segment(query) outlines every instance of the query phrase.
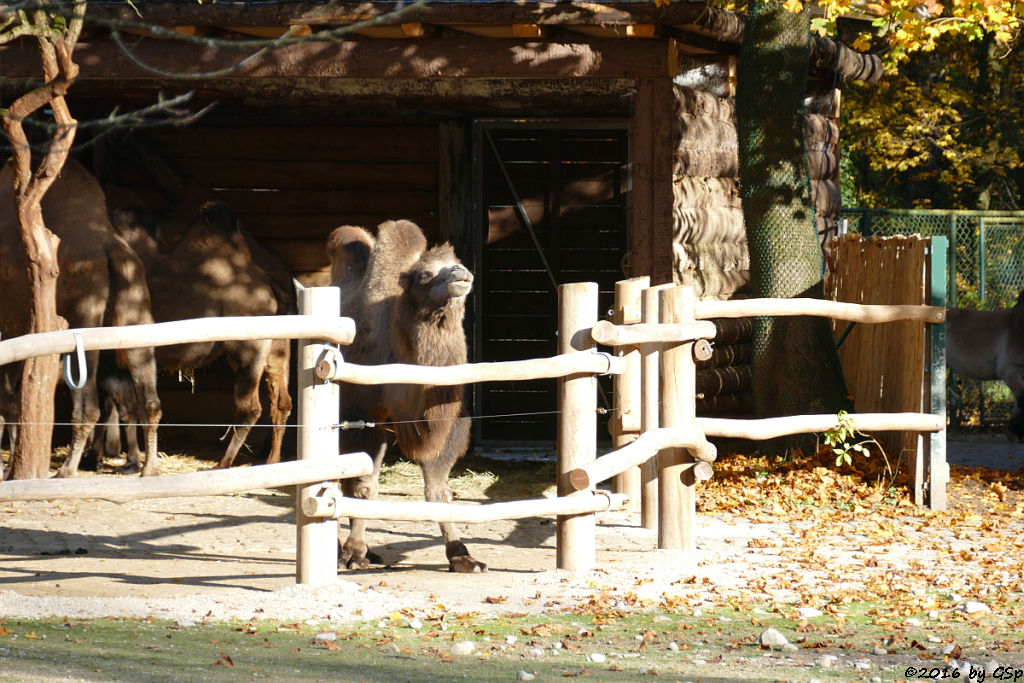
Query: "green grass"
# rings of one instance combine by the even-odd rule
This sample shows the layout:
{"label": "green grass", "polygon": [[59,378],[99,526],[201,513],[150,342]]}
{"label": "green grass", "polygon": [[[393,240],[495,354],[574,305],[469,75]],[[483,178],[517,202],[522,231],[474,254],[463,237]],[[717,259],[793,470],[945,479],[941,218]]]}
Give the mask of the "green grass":
{"label": "green grass", "polygon": [[[324,623],[287,624],[269,620],[244,623],[183,625],[160,621],[104,619],[100,620],[8,619],[0,624],[0,678],[11,683],[58,680],[111,681],[218,681],[271,679],[277,681],[513,681],[520,670],[534,673],[538,682],[580,677],[608,681],[641,680],[836,680],[903,679],[907,668],[943,668],[942,646],[956,641],[966,658],[981,665],[994,658],[1005,666],[1024,668],[1020,628],[993,614],[977,620],[953,615],[946,621],[931,620],[925,615],[888,615],[878,605],[854,604],[807,621],[798,619],[790,606],[739,611],[729,608],[711,608],[695,614],[692,608],[662,609],[641,614],[624,614],[597,598],[577,614],[549,616],[510,615],[494,619],[440,612],[422,618],[422,629],[410,628],[408,615],[396,614],[384,621],[339,627]],[[771,625],[798,647],[793,652],[765,651],[757,645],[758,634]],[[453,644],[469,640],[476,646],[470,655],[452,655]],[[835,666],[826,669],[817,662],[824,653],[838,656]],[[338,640],[318,643],[313,637],[329,630]],[[605,656],[602,662],[587,661],[594,652]],[[919,626],[906,623],[911,616],[922,622]],[[857,670],[858,660],[869,668]]]}

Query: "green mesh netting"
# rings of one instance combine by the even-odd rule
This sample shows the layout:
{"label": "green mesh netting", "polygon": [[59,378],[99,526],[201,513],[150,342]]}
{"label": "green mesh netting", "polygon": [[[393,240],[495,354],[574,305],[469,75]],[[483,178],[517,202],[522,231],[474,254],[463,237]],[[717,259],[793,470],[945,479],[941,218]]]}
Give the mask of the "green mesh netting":
{"label": "green mesh netting", "polygon": [[[816,234],[803,137],[803,115],[810,47],[809,15],[787,12],[779,2],[751,2],[739,62],[736,101],[742,200],[750,258],[752,294],[757,297],[823,297],[822,260]],[[755,407],[760,416],[772,416],[829,413],[850,409],[844,382],[828,319],[813,317],[758,318],[754,325],[753,388]],[[814,436],[786,439],[783,448],[813,448]]]}

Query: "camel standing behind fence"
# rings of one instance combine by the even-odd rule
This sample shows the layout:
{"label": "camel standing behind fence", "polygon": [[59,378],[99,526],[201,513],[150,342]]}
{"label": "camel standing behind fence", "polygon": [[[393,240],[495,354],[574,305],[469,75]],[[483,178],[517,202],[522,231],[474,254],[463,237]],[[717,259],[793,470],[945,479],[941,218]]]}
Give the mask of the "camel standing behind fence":
{"label": "camel standing behind fence", "polygon": [[[180,231],[140,207],[122,207],[112,211],[113,225],[142,258],[153,299],[153,313],[158,322],[214,316],[243,316],[293,314],[296,309],[291,274],[278,262],[261,253],[254,255],[248,239],[232,208],[221,202],[207,202]],[[190,371],[206,366],[223,355],[234,372],[235,428],[219,467],[230,467],[261,412],[259,382],[265,379],[270,403],[270,418],[275,430],[267,463],[279,462],[286,421],[291,411],[291,398],[288,389],[290,350],[289,341],[269,339],[181,344],[157,348],[157,363],[161,369]]]}
{"label": "camel standing behind fence", "polygon": [[[113,232],[108,218],[104,195],[96,179],[80,164],[70,159],[42,202],[45,225],[61,240],[58,252],[59,269],[57,312],[74,328],[151,323],[150,297],[141,261],[128,245]],[[0,331],[7,339],[28,333],[29,320],[27,271],[16,218],[10,168],[4,168],[0,175],[0,291],[4,292],[4,303],[0,310]],[[152,346],[123,350],[119,355],[119,362],[128,369],[145,415],[146,462],[142,474],[153,475],[158,471],[156,428],[162,414],[156,391],[156,367]],[[96,381],[98,351],[86,352],[86,380],[81,389],[72,391],[72,450],[57,474],[62,477],[75,475],[100,412]]]}

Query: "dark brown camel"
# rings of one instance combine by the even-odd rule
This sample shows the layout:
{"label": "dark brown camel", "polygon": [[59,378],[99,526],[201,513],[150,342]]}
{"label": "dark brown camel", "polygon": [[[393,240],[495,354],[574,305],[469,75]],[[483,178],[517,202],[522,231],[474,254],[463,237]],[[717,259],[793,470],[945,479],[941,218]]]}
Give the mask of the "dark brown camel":
{"label": "dark brown camel", "polygon": [[[95,178],[80,164],[70,159],[42,201],[45,225],[61,239],[58,251],[59,269],[57,311],[74,328],[153,323],[149,294],[141,261],[126,243],[114,234],[109,221],[103,192]],[[6,303],[0,309],[0,329],[5,339],[28,333],[28,306],[10,303],[28,300],[27,270],[15,215],[10,168],[5,167],[0,174],[0,282]],[[120,362],[130,373],[140,406],[144,408],[147,458],[142,475],[158,474],[156,426],[162,414],[156,391],[156,367],[152,347],[119,351]],[[96,373],[99,352],[87,352],[87,381],[81,389],[72,391],[72,438],[70,454],[56,476],[74,476],[100,413],[97,394]]]}
{"label": "dark brown camel", "polygon": [[[222,202],[207,202],[182,231],[157,220],[145,210],[130,206],[112,211],[113,225],[143,259],[153,301],[153,314],[158,322],[203,317],[290,314],[297,312],[291,274],[267,253],[255,253],[232,209]],[[223,355],[234,372],[235,428],[219,467],[230,468],[261,412],[258,383],[265,377],[269,399],[273,438],[267,463],[279,462],[286,421],[291,411],[291,398],[288,390],[290,351],[288,340],[258,340],[185,344],[157,347],[156,358],[160,369],[190,371],[207,365]]]}
{"label": "dark brown camel", "polygon": [[[398,363],[441,366],[466,363],[467,355],[463,325],[466,298],[472,287],[473,276],[460,262],[449,244],[429,248],[420,228],[407,220],[380,224],[376,239],[361,227],[343,226],[332,232],[327,245],[332,264],[332,281],[342,289],[342,315],[354,318],[357,330],[354,343],[345,350],[346,360],[360,364]],[[374,458],[373,474],[341,482],[346,496],[373,499],[377,496],[380,471],[387,445],[387,429],[393,429],[403,455],[422,467],[426,501],[452,502],[448,480],[450,469],[468,448],[470,423],[463,410],[463,387],[404,385],[363,386],[346,384],[342,389],[342,418],[376,422],[375,429],[343,431],[342,446],[344,452],[366,451]],[[486,565],[472,557],[451,523],[439,523],[451,572],[486,571]],[[351,519],[349,535],[341,546],[341,560],[348,568],[363,568],[380,559],[368,551],[364,538],[365,520]]]}

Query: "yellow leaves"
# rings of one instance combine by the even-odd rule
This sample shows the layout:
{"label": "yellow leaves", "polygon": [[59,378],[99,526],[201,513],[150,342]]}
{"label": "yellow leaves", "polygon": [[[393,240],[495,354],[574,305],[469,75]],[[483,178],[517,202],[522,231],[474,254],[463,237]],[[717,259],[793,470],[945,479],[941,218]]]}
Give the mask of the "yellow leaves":
{"label": "yellow leaves", "polygon": [[800,13],[803,9],[803,3],[799,0],[784,0],[783,7],[788,11],[794,13]]}

